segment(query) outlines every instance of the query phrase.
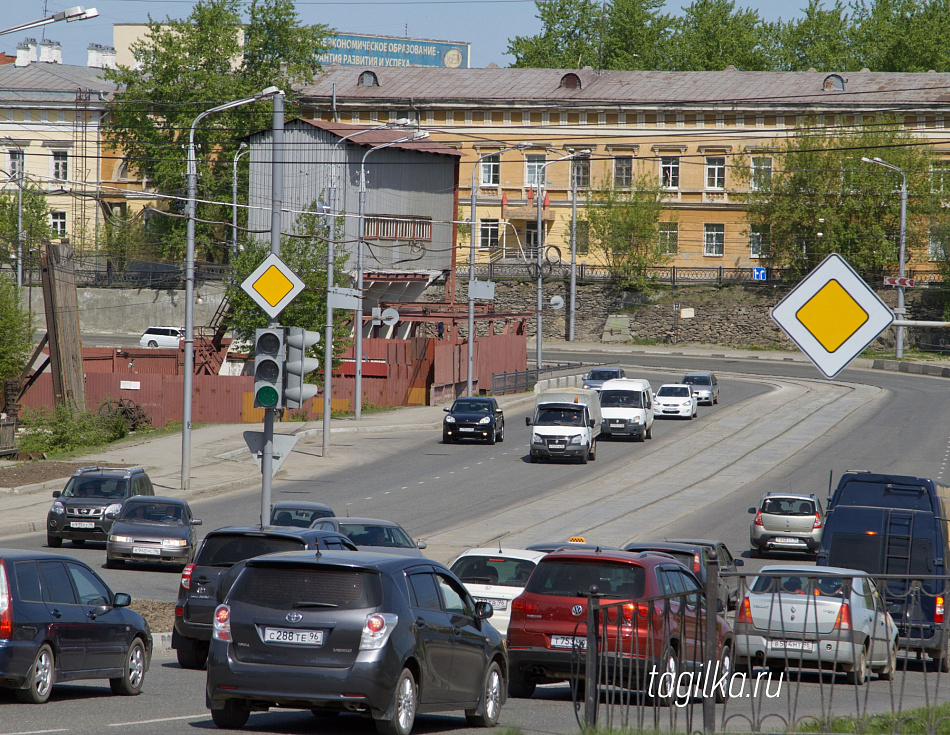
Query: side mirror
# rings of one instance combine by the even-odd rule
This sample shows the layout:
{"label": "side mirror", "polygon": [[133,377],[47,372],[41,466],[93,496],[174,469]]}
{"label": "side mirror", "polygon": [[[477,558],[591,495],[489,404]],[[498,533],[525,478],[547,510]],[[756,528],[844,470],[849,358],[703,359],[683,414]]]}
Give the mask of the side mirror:
{"label": "side mirror", "polygon": [[490,603],[483,601],[478,601],[475,605],[476,618],[481,620],[492,617],[493,613],[493,609]]}
{"label": "side mirror", "polygon": [[192,519],[191,524],[191,525],[195,526],[199,526],[203,524],[201,519]]}
{"label": "side mirror", "polygon": [[902,611],[900,604],[893,604],[889,606],[888,611],[891,615],[900,615]]}
{"label": "side mirror", "polygon": [[417,540],[416,543],[417,549],[418,547],[421,551],[422,550],[427,548],[427,542],[424,540]]}
{"label": "side mirror", "polygon": [[750,514],[755,514],[756,512],[756,508],[754,507],[750,507],[747,512]]}
{"label": "side mirror", "polygon": [[495,413],[500,415],[501,414],[503,413],[503,409],[499,407],[495,411]]}
{"label": "side mirror", "polygon": [[736,567],[740,567],[744,566],[744,560],[740,558],[736,558],[738,559],[734,559],[734,564]]}
{"label": "side mirror", "polygon": [[588,424],[590,428],[594,428],[596,425],[596,420],[594,419],[590,419],[588,423]]}
{"label": "side mirror", "polygon": [[725,611],[725,607],[722,600],[717,598],[716,603],[716,611],[717,613],[721,613]]}
{"label": "side mirror", "polygon": [[126,607],[130,605],[132,600],[131,596],[126,593],[115,593],[113,603],[113,607]]}
{"label": "side mirror", "polygon": [[61,491],[57,490],[52,492],[52,498],[56,499],[60,497],[61,495]]}
{"label": "side mirror", "polygon": [[452,409],[449,407],[445,407],[444,406],[443,411],[448,413]]}
{"label": "side mirror", "polygon": [[532,422],[530,417],[526,417],[525,420],[525,425],[529,427],[532,425]]}

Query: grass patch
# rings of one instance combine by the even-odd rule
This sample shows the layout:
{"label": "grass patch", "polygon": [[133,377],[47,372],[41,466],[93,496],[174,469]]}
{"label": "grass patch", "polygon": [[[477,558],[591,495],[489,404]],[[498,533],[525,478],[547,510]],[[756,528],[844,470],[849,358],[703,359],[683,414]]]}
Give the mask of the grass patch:
{"label": "grass patch", "polygon": [[899,714],[886,714],[869,716],[865,718],[831,716],[825,720],[819,720],[800,724],[796,731],[806,733],[865,733],[869,735],[885,735],[891,733],[899,733],[903,735],[924,735],[929,732],[938,735],[950,735],[950,703],[945,703],[935,707],[911,709]]}

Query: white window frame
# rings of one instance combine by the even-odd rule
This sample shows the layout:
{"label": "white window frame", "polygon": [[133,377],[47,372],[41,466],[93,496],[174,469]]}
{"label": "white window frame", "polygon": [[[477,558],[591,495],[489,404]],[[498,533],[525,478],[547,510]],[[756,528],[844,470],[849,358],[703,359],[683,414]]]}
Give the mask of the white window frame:
{"label": "white window frame", "polygon": [[478,226],[478,243],[479,250],[487,251],[500,248],[500,220],[491,218],[479,219]]}
{"label": "white window frame", "polygon": [[15,181],[20,179],[21,171],[25,171],[25,150],[12,148],[8,150],[8,167],[10,178]]}
{"label": "white window frame", "polygon": [[751,159],[750,191],[757,191],[767,187],[771,184],[773,159],[769,156],[756,156]]}
{"label": "white window frame", "polygon": [[[576,185],[577,189],[588,189],[590,185],[590,158],[585,157],[581,158],[576,158],[572,160],[572,175],[576,180]],[[575,183],[572,179],[572,187]]]}
{"label": "white window frame", "polygon": [[660,185],[662,189],[670,191],[675,191],[679,189],[680,166],[680,156],[660,156]]}
{"label": "white window frame", "polygon": [[705,156],[705,190],[722,191],[725,189],[726,181],[726,160],[725,156]]}
{"label": "white window frame", "polygon": [[768,243],[769,231],[767,226],[761,225],[751,226],[749,232],[750,259],[757,259],[768,258]]}
{"label": "white window frame", "polygon": [[725,228],[724,224],[718,223],[706,223],[704,226],[704,234],[703,253],[704,257],[724,257],[725,232]]}
{"label": "white window frame", "polygon": [[[620,188],[624,189],[629,188],[633,185],[634,156],[616,156],[614,160],[614,182],[615,188]],[[627,169],[621,172],[621,168]]]}
{"label": "white window frame", "polygon": [[50,212],[50,225],[53,234],[59,237],[65,237],[67,233],[67,214],[65,211],[55,210]]}
{"label": "white window frame", "polygon": [[679,233],[678,222],[660,222],[657,224],[658,242],[661,252],[666,255],[676,255],[678,252],[678,235]]}
{"label": "white window frame", "polygon": [[[50,149],[50,179],[53,181],[64,182],[68,182],[69,174],[70,160],[69,151],[66,149]],[[61,165],[65,168],[64,175],[61,176],[59,170]]]}
{"label": "white window frame", "polygon": [[481,187],[496,187],[500,186],[500,166],[501,160],[500,153],[495,153],[482,159],[480,166],[479,179]]}
{"label": "white window frame", "polygon": [[546,154],[525,154],[525,187],[533,187],[539,190],[543,185],[542,179],[546,158]]}

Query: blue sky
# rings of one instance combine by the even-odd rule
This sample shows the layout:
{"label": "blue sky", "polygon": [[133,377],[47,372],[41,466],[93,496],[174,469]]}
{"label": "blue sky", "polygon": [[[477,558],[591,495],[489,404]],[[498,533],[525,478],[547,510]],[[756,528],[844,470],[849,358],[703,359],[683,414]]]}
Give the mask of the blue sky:
{"label": "blue sky", "polygon": [[[505,54],[510,36],[537,34],[541,30],[533,0],[328,0],[297,0],[297,12],[305,23],[324,23],[341,32],[399,36],[471,42],[471,66],[481,68],[492,62],[506,67],[513,59]],[[86,65],[86,49],[89,43],[112,45],[112,24],[146,22],[149,12],[156,19],[187,16],[194,0],[44,0],[0,0],[4,9],[0,16],[1,30],[46,17],[79,3],[100,10],[99,18],[73,23],[61,22],[30,30],[0,36],[0,50],[14,56],[17,44],[25,37],[47,38],[62,43],[64,63]],[[777,0],[744,3],[739,0],[736,6],[756,9],[765,20],[788,19],[800,15],[799,7],[806,4],[805,0],[793,5]],[[667,3],[667,12],[678,12],[688,1]]]}

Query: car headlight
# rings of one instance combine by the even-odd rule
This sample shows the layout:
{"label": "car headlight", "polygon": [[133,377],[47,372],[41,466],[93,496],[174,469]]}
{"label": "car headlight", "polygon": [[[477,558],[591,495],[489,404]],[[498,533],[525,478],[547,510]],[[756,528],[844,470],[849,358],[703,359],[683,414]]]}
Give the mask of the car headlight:
{"label": "car headlight", "polygon": [[65,508],[63,503],[57,500],[53,502],[50,508],[50,512],[55,514],[60,515],[65,513]]}
{"label": "car headlight", "polygon": [[535,434],[532,435],[532,443],[537,444],[542,444],[543,442],[543,438],[539,435],[535,433]]}
{"label": "car headlight", "polygon": [[635,424],[639,424],[641,420],[639,416],[636,416],[629,420],[629,423]]}
{"label": "car headlight", "polygon": [[445,417],[445,419],[444,419],[446,423],[456,423],[456,419],[452,416],[450,415]]}
{"label": "car headlight", "polygon": [[113,503],[106,507],[103,514],[108,515],[112,514],[116,515],[121,512],[122,508],[122,504],[117,503]]}
{"label": "car headlight", "polygon": [[689,406],[691,405],[691,401],[685,401],[680,404],[683,407]]}
{"label": "car headlight", "polygon": [[133,543],[133,538],[129,536],[121,535],[110,535],[109,541],[115,543]]}
{"label": "car headlight", "polygon": [[588,383],[584,383],[583,386],[584,389],[590,389],[591,387]]}
{"label": "car headlight", "polygon": [[163,545],[167,546],[176,547],[184,547],[188,545],[188,542],[184,539],[163,539]]}
{"label": "car headlight", "polygon": [[478,424],[482,425],[491,423],[492,417],[490,416],[486,416],[479,420]]}
{"label": "car headlight", "polygon": [[582,443],[582,436],[580,435],[576,435],[571,438],[570,443],[572,445],[576,444],[578,445]]}

